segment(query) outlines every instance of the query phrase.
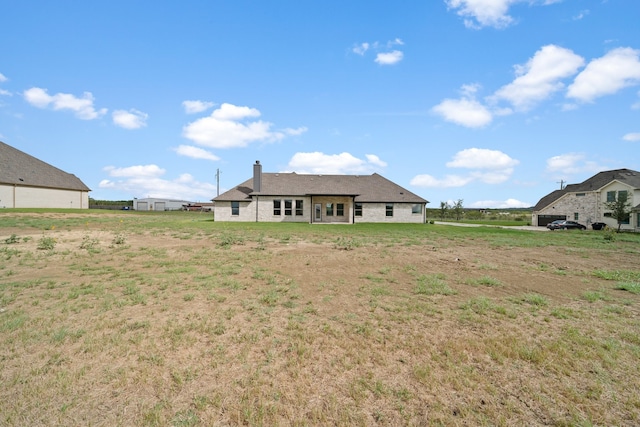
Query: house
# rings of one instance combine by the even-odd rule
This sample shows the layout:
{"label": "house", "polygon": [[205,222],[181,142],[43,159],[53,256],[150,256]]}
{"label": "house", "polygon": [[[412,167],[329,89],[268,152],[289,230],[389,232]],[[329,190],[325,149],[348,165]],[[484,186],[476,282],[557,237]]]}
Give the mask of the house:
{"label": "house", "polygon": [[559,219],[575,220],[588,226],[593,223],[602,222],[611,227],[618,228],[617,220],[613,218],[611,212],[606,208],[605,203],[616,200],[621,193],[625,192],[632,208],[629,220],[622,224],[621,229],[640,231],[640,172],[628,169],[619,169],[600,172],[580,184],[569,184],[561,190],[557,190],[543,197],[534,207],[532,215],[532,225],[544,226],[553,221]]}
{"label": "house", "polygon": [[139,211],[170,211],[185,210],[187,206],[192,204],[192,202],[181,200],[158,198],[145,198],[141,199],[133,198],[133,209]]}
{"label": "house", "polygon": [[89,188],[78,178],[19,150],[18,150],[0,141],[0,208],[68,208],[89,209]]}
{"label": "house", "polygon": [[254,222],[294,222],[317,223],[342,223],[349,224],[365,222],[413,223],[424,223],[426,219],[425,205],[429,202],[376,173],[369,175],[328,175],[285,173],[263,173],[261,163],[257,160],[253,167],[253,177],[213,199],[215,203],[214,211],[215,221]]}

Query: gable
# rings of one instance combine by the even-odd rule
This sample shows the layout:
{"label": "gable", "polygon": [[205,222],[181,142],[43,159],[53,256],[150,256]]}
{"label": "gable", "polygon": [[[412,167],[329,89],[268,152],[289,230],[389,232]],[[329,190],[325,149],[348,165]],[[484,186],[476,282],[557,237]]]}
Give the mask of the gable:
{"label": "gable", "polygon": [[78,178],[34,157],[12,147],[0,141],[0,184],[38,187],[84,191],[90,191],[90,189]]}
{"label": "gable", "polygon": [[215,198],[214,201],[234,201],[247,200],[259,195],[288,197],[305,196],[352,196],[356,202],[428,203],[428,201],[385,178],[378,174],[366,175],[329,175],[299,174],[294,173],[262,173],[261,178],[261,192],[253,192],[253,178],[247,180],[239,185]]}

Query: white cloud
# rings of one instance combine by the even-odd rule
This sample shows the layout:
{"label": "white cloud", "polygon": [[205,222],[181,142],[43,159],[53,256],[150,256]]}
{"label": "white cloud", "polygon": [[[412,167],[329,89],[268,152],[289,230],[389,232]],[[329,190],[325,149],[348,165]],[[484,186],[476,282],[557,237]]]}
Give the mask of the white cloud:
{"label": "white cloud", "polygon": [[399,62],[403,59],[403,52],[395,50],[391,52],[382,53],[378,53],[376,57],[375,62],[381,65],[391,65],[395,64]]}
{"label": "white cloud", "polygon": [[640,133],[628,133],[623,136],[623,140],[635,142],[636,141],[640,141]]}
{"label": "white cloud", "polygon": [[549,5],[563,0],[444,0],[448,8],[457,10],[457,14],[464,18],[464,25],[468,28],[478,29],[484,27],[492,27],[500,29],[505,28],[512,24],[514,20],[508,13],[510,7],[514,4],[527,1],[530,4],[534,4]]}
{"label": "white cloud", "polygon": [[274,142],[282,139],[289,135],[298,135],[308,130],[303,127],[296,129],[289,128],[279,131],[272,130],[272,124],[261,120],[253,121],[246,120],[262,115],[257,109],[244,106],[240,106],[224,103],[209,116],[191,122],[183,128],[183,136],[188,139],[200,145],[215,148],[229,148],[244,147],[253,142]]}
{"label": "white cloud", "polygon": [[212,108],[215,104],[212,102],[196,100],[184,100],[182,104],[187,114],[192,114],[201,112],[205,111],[210,108]]}
{"label": "white cloud", "polygon": [[84,92],[81,98],[76,97],[70,94],[60,93],[53,95],[49,95],[46,89],[34,87],[27,90],[23,93],[25,100],[30,104],[39,108],[45,108],[50,106],[55,110],[72,110],[78,118],[85,120],[90,120],[95,119],[107,113],[107,108],[96,111],[93,104],[94,100],[93,95],[89,92]]}
{"label": "white cloud", "polygon": [[504,28],[508,26],[513,22],[513,18],[507,14],[510,6],[518,0],[445,0],[448,8],[456,9],[459,16],[463,17],[465,26],[469,28],[479,28],[487,26],[498,28]]}
{"label": "white cloud", "polygon": [[433,188],[444,188],[461,187],[473,181],[474,178],[469,176],[449,175],[442,179],[438,179],[428,174],[420,174],[411,179],[410,185],[418,187]]}
{"label": "white cloud", "polygon": [[139,198],[146,197],[153,197],[195,201],[210,200],[216,195],[216,188],[214,184],[196,181],[191,174],[183,174],[172,180],[160,178],[167,172],[156,165],[142,165],[119,168],[111,166],[103,168],[112,177],[121,179],[104,179],[99,184],[99,188],[117,190]]}
{"label": "white cloud", "polygon": [[366,160],[360,159],[346,152],[339,154],[330,155],[319,152],[310,152],[306,153],[296,153],[291,159],[288,164],[288,169],[297,173],[318,174],[367,174],[371,173],[375,170],[386,166],[386,163],[380,160],[378,156],[370,154],[366,155]]}
{"label": "white cloud", "polygon": [[127,129],[138,129],[146,126],[146,121],[148,117],[148,114],[142,112],[134,109],[128,111],[124,110],[117,110],[112,113],[112,116],[114,124],[120,127]]}
{"label": "white cloud", "polygon": [[477,148],[469,148],[456,153],[452,161],[446,163],[446,167],[457,168],[480,169],[492,169],[497,170],[511,168],[519,164],[519,161],[498,150],[483,149]]}
{"label": "white cloud", "polygon": [[538,50],[526,64],[516,66],[516,79],[511,83],[500,88],[494,95],[493,99],[505,99],[519,110],[527,110],[537,103],[547,98],[552,94],[562,89],[565,85],[559,80],[575,75],[580,67],[584,65],[584,59],[568,49],[553,45],[547,45]]}
{"label": "white cloud", "polygon": [[439,179],[427,174],[422,175],[418,175],[411,180],[411,184],[417,186],[439,188],[460,187],[475,181],[479,181],[486,184],[498,184],[504,182],[510,178],[514,171],[514,167],[520,163],[501,151],[475,148],[469,148],[461,151],[455,154],[452,161],[445,163],[448,168],[463,168],[471,170],[466,176],[456,175],[448,175],[443,179]]}
{"label": "white cloud", "polygon": [[0,83],[8,81],[8,78],[1,73],[0,74]]}
{"label": "white cloud", "polygon": [[546,172],[551,174],[556,177],[561,178],[565,178],[571,175],[585,173],[590,173],[599,172],[608,168],[598,165],[596,162],[587,160],[585,155],[581,153],[567,153],[552,157],[547,160]]}
{"label": "white cloud", "polygon": [[590,102],[599,97],[615,93],[625,87],[640,84],[640,50],[629,48],[618,48],[609,52],[602,57],[592,60],[568,88],[567,97],[576,99],[582,102]]}
{"label": "white cloud", "polygon": [[367,42],[356,44],[351,50],[358,55],[363,56],[370,50],[376,52],[376,56],[374,61],[380,65],[392,65],[396,64],[402,60],[404,56],[403,52],[396,49],[396,50],[381,52],[381,50],[388,50],[396,46],[401,46],[405,44],[400,38],[396,38],[385,43],[375,42],[371,43]]}
{"label": "white cloud", "polygon": [[353,47],[352,51],[357,54],[362,56],[363,55],[365,54],[368,49],[369,51],[370,45],[370,44],[366,42],[359,44],[354,47]]}
{"label": "white cloud", "polygon": [[192,146],[184,145],[179,145],[175,150],[178,155],[189,157],[197,159],[203,159],[207,160],[216,161],[221,160],[217,156],[210,152],[201,148]]}
{"label": "white cloud", "polygon": [[8,91],[3,89],[0,89],[0,95],[8,96],[12,96],[11,92]]}
{"label": "white cloud", "polygon": [[159,167],[156,165],[153,164],[149,165],[139,165],[122,168],[117,168],[113,166],[107,166],[102,169],[110,174],[108,176],[117,177],[128,177],[149,178],[162,176],[166,171],[166,170]]}
{"label": "white cloud", "polygon": [[533,206],[531,203],[520,201],[516,199],[510,198],[504,201],[488,200],[477,201],[468,206],[472,208],[485,208],[498,209],[521,208],[525,208]]}
{"label": "white cloud", "polygon": [[472,128],[479,128],[488,125],[493,119],[491,112],[483,105],[474,99],[462,98],[464,99],[446,99],[439,104],[433,107],[432,111],[438,114],[445,120],[460,125]]}
{"label": "white cloud", "polygon": [[588,10],[581,10],[578,14],[573,17],[573,20],[581,20],[585,17],[590,14],[590,10],[586,9]]}
{"label": "white cloud", "polygon": [[381,160],[377,155],[369,154],[365,154],[367,161],[373,165],[378,166],[383,168],[387,166],[387,163]]}

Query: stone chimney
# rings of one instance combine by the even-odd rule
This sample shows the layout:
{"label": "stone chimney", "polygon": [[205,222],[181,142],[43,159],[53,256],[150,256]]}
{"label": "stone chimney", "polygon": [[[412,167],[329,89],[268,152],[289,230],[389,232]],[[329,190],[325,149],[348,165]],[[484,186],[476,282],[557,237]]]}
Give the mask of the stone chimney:
{"label": "stone chimney", "polygon": [[256,192],[260,192],[261,190],[262,178],[262,167],[260,163],[260,161],[256,160],[255,164],[253,166],[253,191]]}

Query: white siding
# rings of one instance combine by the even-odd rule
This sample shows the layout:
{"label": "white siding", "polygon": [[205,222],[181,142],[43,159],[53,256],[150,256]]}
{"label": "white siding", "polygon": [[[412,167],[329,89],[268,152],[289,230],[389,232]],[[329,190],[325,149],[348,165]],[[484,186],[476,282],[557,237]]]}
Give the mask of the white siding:
{"label": "white siding", "polygon": [[33,187],[29,187],[2,185],[0,188],[0,206],[8,208],[61,208],[88,209],[89,203],[88,191],[52,189]]}

